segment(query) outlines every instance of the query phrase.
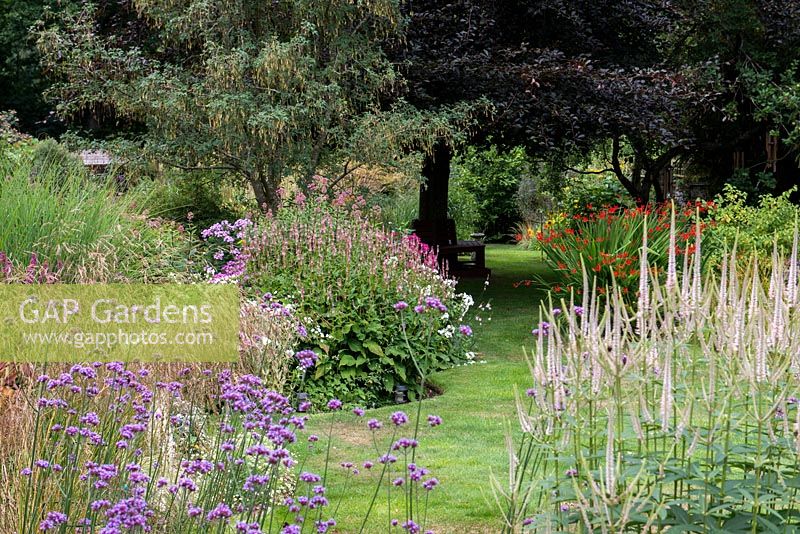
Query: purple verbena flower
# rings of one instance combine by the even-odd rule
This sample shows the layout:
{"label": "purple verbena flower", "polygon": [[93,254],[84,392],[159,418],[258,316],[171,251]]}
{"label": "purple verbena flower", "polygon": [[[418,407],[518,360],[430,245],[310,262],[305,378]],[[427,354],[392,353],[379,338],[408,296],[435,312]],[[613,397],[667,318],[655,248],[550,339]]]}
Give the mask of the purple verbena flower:
{"label": "purple verbena flower", "polygon": [[442,419],[440,416],[436,415],[428,415],[427,419],[429,426],[434,427],[438,426],[442,424]]}
{"label": "purple verbena flower", "polygon": [[318,359],[318,355],[314,351],[307,349],[300,351],[295,353],[294,357],[298,360],[300,368],[306,370],[311,368],[315,366]]}
{"label": "purple verbena flower", "polygon": [[391,420],[394,425],[398,426],[402,426],[408,422],[408,417],[405,413],[401,411],[396,411],[391,416]]}

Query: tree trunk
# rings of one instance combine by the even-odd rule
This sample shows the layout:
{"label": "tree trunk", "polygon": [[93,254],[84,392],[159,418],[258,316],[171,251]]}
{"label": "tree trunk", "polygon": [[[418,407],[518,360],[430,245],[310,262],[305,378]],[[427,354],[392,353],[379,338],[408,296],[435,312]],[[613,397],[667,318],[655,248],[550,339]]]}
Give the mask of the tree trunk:
{"label": "tree trunk", "polygon": [[253,190],[255,198],[260,209],[264,212],[274,211],[280,206],[280,199],[278,195],[279,180],[262,171],[255,171],[248,176],[248,180]]}
{"label": "tree trunk", "polygon": [[423,163],[422,174],[424,181],[420,186],[419,209],[419,220],[434,221],[447,219],[448,207],[448,196],[450,169],[450,164],[452,157],[452,152],[449,146],[443,141],[439,141],[434,145],[432,153],[427,155]]}

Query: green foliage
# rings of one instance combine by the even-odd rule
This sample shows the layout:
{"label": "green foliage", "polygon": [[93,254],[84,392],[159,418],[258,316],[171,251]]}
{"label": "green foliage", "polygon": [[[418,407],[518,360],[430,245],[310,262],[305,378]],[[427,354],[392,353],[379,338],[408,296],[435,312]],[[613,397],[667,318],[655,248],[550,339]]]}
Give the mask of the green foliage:
{"label": "green foliage", "polygon": [[736,169],[728,184],[734,188],[746,194],[748,203],[752,204],[757,202],[760,195],[774,192],[777,182],[774,174],[767,171],[763,171],[752,174],[749,169]]}
{"label": "green foliage", "polygon": [[[411,227],[411,222],[418,217],[419,209],[419,184],[416,180],[411,179],[402,182],[399,186],[376,195],[369,202],[380,207],[380,220],[386,229],[403,233],[407,233]],[[458,239],[468,239],[471,234],[480,230],[481,218],[477,201],[472,192],[465,187],[459,175],[455,175],[450,181],[448,200],[448,216],[455,221]]]}
{"label": "green foliage", "polygon": [[342,159],[337,148],[349,146],[361,120],[375,109],[397,80],[392,65],[386,60],[378,43],[396,33],[399,22],[398,4],[392,0],[372,2],[265,2],[250,0],[233,5],[226,2],[134,0],[137,30],[147,36],[146,44],[130,41],[127,35],[93,31],[100,15],[90,3],[77,15],[61,12],[56,22],[63,27],[41,25],[37,40],[45,65],[60,78],[50,93],[59,100],[58,111],[64,116],[74,116],[99,108],[110,110],[119,118],[145,125],[146,133],[135,138],[150,156],[170,165],[189,167],[214,166],[251,184],[259,205],[277,206],[277,191],[283,178],[293,173],[305,184],[320,166]]}
{"label": "green foliage", "polygon": [[48,123],[52,117],[47,117],[50,108],[43,98],[43,93],[49,84],[39,63],[40,57],[30,37],[29,30],[43,15],[46,9],[70,10],[74,4],[71,0],[0,0],[0,49],[3,53],[0,57],[0,109],[14,109],[20,120],[22,130],[31,133],[40,133],[49,129]]}
{"label": "green foliage", "polygon": [[[324,183],[315,187],[314,197],[306,199],[301,192],[275,214],[266,215],[251,228],[249,223],[237,223],[243,229],[239,243],[223,247],[229,261],[215,277],[229,278],[225,273],[233,273],[249,287],[280,302],[301,320],[305,334],[300,343],[320,354],[320,360],[308,375],[299,375],[297,385],[319,402],[336,395],[343,400],[372,404],[388,400],[395,384],[418,385],[420,377],[465,361],[470,338],[459,332],[459,326],[472,302],[471,296],[455,294],[453,281],[444,279],[437,273],[435,256],[414,236],[401,237],[382,230],[362,213],[364,200],[343,193],[331,202],[327,196]],[[409,309],[398,311],[393,306],[399,301],[408,302]],[[433,304],[440,301],[448,308],[445,314]],[[423,313],[416,313],[410,308],[422,304]],[[239,259],[244,261],[244,269],[238,269]]]}
{"label": "green foliage", "polygon": [[448,207],[448,216],[454,220],[458,239],[468,239],[471,234],[480,230],[482,225],[483,219],[478,201],[475,195],[464,183],[462,175],[458,174],[449,182]]}
{"label": "green foliage", "polygon": [[380,220],[385,229],[403,234],[408,232],[411,227],[411,223],[418,215],[419,196],[417,183],[413,183],[393,191],[387,191],[375,196],[372,200],[380,209]]}
{"label": "green foliage", "polygon": [[794,59],[792,63],[784,67],[783,72],[778,65],[771,65],[767,68],[760,68],[754,65],[747,65],[743,70],[741,78],[748,90],[755,106],[754,118],[768,121],[778,127],[774,135],[782,135],[784,141],[795,148],[800,146],[800,92],[800,78],[797,73],[800,66],[800,59]]}
{"label": "green foliage", "polygon": [[590,174],[568,173],[570,174],[561,193],[559,205],[561,211],[568,216],[581,215],[589,215],[603,210],[612,206],[632,207],[633,202],[617,178],[609,174],[598,175]]}
{"label": "green foliage", "polygon": [[508,151],[501,151],[496,145],[486,149],[479,149],[475,147],[468,147],[454,160],[453,181],[460,185],[474,196],[477,202],[479,219],[478,228],[490,238],[495,239],[507,236],[520,217],[515,198],[520,180],[531,175],[531,165],[523,147],[516,147]]}
{"label": "green foliage", "polygon": [[136,186],[136,190],[142,193],[146,199],[143,207],[150,216],[166,218],[194,228],[205,228],[218,221],[229,219],[234,220],[245,215],[246,209],[249,205],[245,200],[237,197],[237,190],[223,183],[218,174],[207,172],[188,172],[176,170],[169,170],[154,178],[145,178]]}
{"label": "green foliage", "polygon": [[136,194],[120,195],[106,178],[88,174],[80,162],[51,140],[7,147],[0,152],[0,174],[6,178],[0,182],[0,211],[3,215],[3,224],[0,228],[0,249],[18,266],[26,264],[33,253],[59,273],[64,281],[77,281],[88,279],[95,281],[149,281],[168,280],[186,275],[192,267],[192,244],[180,230],[162,221],[147,219],[137,207],[142,205],[144,198]]}
{"label": "green foliage", "polygon": [[704,235],[704,258],[706,269],[718,268],[726,252],[731,250],[735,243],[740,257],[745,259],[754,254],[758,257],[762,266],[768,265],[775,243],[781,252],[788,254],[792,246],[793,228],[798,216],[798,207],[789,200],[794,189],[777,196],[763,194],[755,205],[748,204],[749,196],[731,185],[726,185],[722,193],[715,198],[714,205],[709,209],[708,216],[711,222]]}
{"label": "green foliage", "polygon": [[[616,283],[627,298],[635,298],[638,289],[640,256],[644,228],[648,233],[648,260],[657,272],[665,272],[668,265],[671,217],[672,210],[670,205],[663,205],[655,209],[638,207],[626,209],[615,206],[587,215],[578,215],[552,223],[536,234],[536,238],[547,262],[560,276],[552,288],[556,293],[563,292],[568,295],[583,290],[584,268],[590,277],[595,279],[601,293]],[[692,248],[694,239],[692,222],[695,214],[694,206],[676,212],[676,256]]]}
{"label": "green foliage", "polygon": [[516,195],[516,202],[521,218],[524,223],[534,224],[543,222],[554,209],[556,205],[556,196],[547,182],[541,175],[522,178],[519,183]]}

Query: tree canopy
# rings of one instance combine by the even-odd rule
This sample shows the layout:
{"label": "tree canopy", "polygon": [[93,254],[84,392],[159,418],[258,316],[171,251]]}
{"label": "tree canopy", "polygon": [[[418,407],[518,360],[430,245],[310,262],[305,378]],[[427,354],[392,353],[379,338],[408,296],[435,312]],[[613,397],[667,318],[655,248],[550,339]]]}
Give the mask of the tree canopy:
{"label": "tree canopy", "polygon": [[[663,198],[658,176],[679,158],[715,183],[735,176],[755,182],[764,170],[775,175],[784,189],[797,179],[795,160],[800,139],[800,8],[794,0],[543,0],[538,2],[475,0],[381,0],[373,2],[258,2],[254,0],[98,0],[98,4],[48,0],[5,1],[8,9],[0,22],[0,40],[10,52],[0,63],[0,108],[17,110],[23,130],[34,133],[49,110],[42,95],[52,98],[73,129],[92,125],[93,131],[123,139],[157,160],[186,168],[214,167],[234,173],[252,185],[260,204],[273,205],[279,180],[291,174],[302,184],[316,171],[347,173],[359,164],[391,160],[418,149],[448,159],[454,139],[469,130],[471,143],[493,142],[505,146],[524,146],[532,154],[562,162],[565,169],[586,154],[600,154],[634,199]],[[38,17],[46,20],[37,27],[38,50],[31,52],[24,35]],[[475,110],[493,110],[476,121]]]}
{"label": "tree canopy", "polygon": [[128,139],[162,162],[189,169],[210,168],[229,170],[249,182],[260,206],[275,207],[281,181],[289,172],[306,181],[338,150],[347,146],[364,115],[377,111],[382,98],[391,92],[397,76],[377,43],[398,31],[401,18],[394,1],[357,2],[277,2],[213,0],[132,0],[131,25],[136,31],[106,33],[98,20],[108,14],[91,4],[75,14],[63,14],[59,25],[41,27],[37,41],[46,67],[58,80],[49,91],[59,102],[58,111],[65,116],[76,116],[88,110],[104,110],[108,117],[144,126]]}
{"label": "tree canopy", "polygon": [[[558,152],[561,156],[597,149],[605,153],[609,168],[635,198],[646,200],[653,186],[659,199],[658,175],[678,155],[706,167],[708,172],[731,176],[730,152],[756,137],[763,146],[764,118],[771,112],[783,115],[776,122],[791,125],[792,112],[786,91],[769,84],[788,80],[786,70],[797,72],[797,5],[787,0],[709,0],[701,2],[661,1],[568,1],[516,2],[415,0],[406,4],[408,44],[394,50],[403,62],[415,104],[427,106],[485,95],[498,111],[482,133],[540,154]],[[781,103],[759,87],[775,87]],[[761,73],[769,83],[755,80],[754,72]],[[721,154],[728,156],[720,170]]]}

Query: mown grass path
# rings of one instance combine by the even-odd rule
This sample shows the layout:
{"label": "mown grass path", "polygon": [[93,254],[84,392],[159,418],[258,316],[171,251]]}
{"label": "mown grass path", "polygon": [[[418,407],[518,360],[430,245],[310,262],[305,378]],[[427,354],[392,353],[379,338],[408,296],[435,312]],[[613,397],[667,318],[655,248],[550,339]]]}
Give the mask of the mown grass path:
{"label": "mown grass path", "polygon": [[[423,401],[422,417],[437,413],[445,423],[436,429],[422,428],[417,463],[430,469],[442,484],[432,492],[428,510],[429,524],[438,533],[489,533],[499,531],[498,510],[493,500],[489,475],[493,470],[501,480],[507,479],[508,454],[504,442],[508,427],[515,424],[514,390],[528,387],[530,377],[523,351],[530,347],[531,334],[543,292],[532,287],[513,287],[514,282],[547,272],[545,266],[534,253],[509,245],[487,246],[487,264],[493,271],[491,282],[484,292],[483,280],[463,281],[458,289],[473,294],[477,302],[490,302],[492,307],[482,325],[474,325],[479,359],[486,362],[455,368],[435,375],[432,381],[443,389],[443,395]],[[338,416],[334,426],[336,448],[331,451],[331,469],[336,479],[330,486],[333,507],[343,497],[337,516],[339,532],[358,532],[361,520],[372,496],[379,471],[377,467],[354,478],[345,491],[341,486],[343,470],[338,465],[342,461],[360,462],[377,459],[366,424],[368,418],[376,418],[385,422],[397,405],[368,411],[363,421],[354,421],[352,417]],[[366,532],[388,532],[390,518],[385,492],[380,492]],[[312,429],[324,438],[331,420],[328,415],[312,420]],[[319,453],[309,460],[315,469],[322,462],[325,453]],[[399,508],[399,499],[395,499],[397,508],[390,515],[402,520],[404,515]],[[405,410],[414,411],[416,405],[406,405]],[[382,433],[386,440],[388,435],[385,427]]]}

